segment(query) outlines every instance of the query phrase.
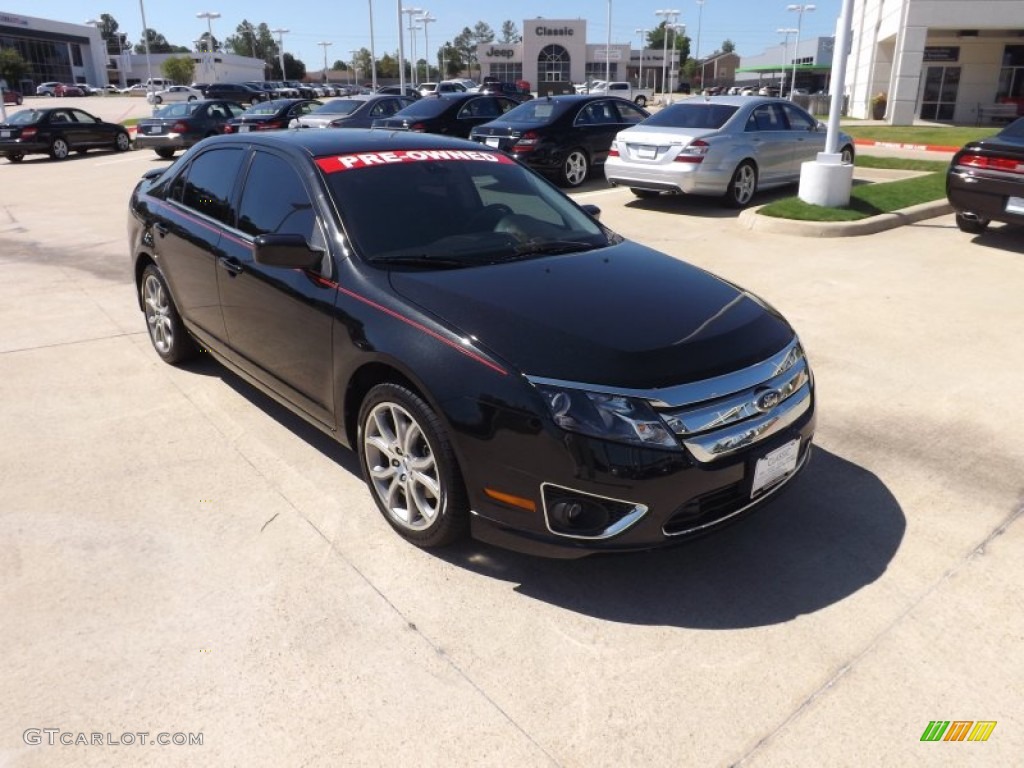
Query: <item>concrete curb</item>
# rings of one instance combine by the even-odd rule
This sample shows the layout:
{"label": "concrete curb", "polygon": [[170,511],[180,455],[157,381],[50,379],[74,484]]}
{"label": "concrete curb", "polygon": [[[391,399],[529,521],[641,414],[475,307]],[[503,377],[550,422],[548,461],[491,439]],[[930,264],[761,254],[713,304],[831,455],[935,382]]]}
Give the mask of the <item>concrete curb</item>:
{"label": "concrete curb", "polygon": [[786,234],[795,236],[824,238],[831,237],[851,237],[873,234],[905,225],[951,213],[953,209],[947,200],[943,199],[912,206],[895,212],[882,214],[853,222],[820,222],[783,219],[759,215],[760,206],[744,210],[737,219],[741,227],[754,231],[773,234]]}

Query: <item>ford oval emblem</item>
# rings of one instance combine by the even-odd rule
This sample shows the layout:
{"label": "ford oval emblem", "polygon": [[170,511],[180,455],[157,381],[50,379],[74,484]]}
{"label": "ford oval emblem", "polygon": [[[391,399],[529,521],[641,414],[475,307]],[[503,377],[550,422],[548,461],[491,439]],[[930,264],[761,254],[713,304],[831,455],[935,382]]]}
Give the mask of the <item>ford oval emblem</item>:
{"label": "ford oval emblem", "polygon": [[781,393],[778,389],[770,389],[760,392],[756,397],[754,403],[755,408],[761,412],[767,412],[774,408],[780,403],[782,398]]}

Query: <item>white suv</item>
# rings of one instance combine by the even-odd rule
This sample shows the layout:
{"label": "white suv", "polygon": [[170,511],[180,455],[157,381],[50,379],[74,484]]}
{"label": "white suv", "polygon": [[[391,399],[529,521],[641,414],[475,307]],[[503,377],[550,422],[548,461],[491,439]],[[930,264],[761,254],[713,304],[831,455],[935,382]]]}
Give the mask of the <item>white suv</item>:
{"label": "white suv", "polygon": [[53,97],[55,94],[55,87],[61,84],[59,81],[53,81],[49,82],[45,82],[36,87],[36,95],[41,96],[48,96]]}

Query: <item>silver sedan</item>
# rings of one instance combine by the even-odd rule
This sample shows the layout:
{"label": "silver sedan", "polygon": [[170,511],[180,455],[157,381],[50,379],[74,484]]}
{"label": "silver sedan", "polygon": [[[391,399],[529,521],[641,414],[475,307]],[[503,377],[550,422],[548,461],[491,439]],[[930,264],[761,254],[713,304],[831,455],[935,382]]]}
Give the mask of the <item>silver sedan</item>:
{"label": "silver sedan", "polygon": [[[606,177],[612,185],[627,186],[639,197],[653,196],[662,192],[720,196],[732,207],[745,207],[757,191],[799,181],[801,162],[812,160],[825,149],[826,127],[797,105],[778,98],[723,96],[688,99],[663,109],[640,124],[620,132],[614,142],[605,166]],[[855,142],[848,134],[840,133],[838,145],[844,163],[853,163]]]}

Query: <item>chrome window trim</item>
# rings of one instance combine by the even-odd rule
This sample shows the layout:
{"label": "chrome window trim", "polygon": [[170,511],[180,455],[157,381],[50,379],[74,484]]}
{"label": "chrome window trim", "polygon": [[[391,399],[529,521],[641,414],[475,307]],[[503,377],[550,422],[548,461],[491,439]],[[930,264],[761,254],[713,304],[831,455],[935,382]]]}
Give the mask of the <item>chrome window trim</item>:
{"label": "chrome window trim", "polygon": [[655,409],[677,408],[726,396],[754,387],[778,376],[806,357],[796,336],[780,351],[766,360],[744,369],[708,379],[659,389],[635,389],[583,383],[526,375],[527,380],[534,384],[580,390],[601,394],[624,396],[646,400]]}

